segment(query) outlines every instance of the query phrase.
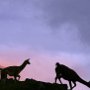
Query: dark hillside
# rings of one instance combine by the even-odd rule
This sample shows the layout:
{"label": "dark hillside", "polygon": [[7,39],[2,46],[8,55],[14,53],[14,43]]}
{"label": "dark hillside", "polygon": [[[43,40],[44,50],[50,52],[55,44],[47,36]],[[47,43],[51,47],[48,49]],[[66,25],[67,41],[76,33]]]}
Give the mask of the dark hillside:
{"label": "dark hillside", "polygon": [[67,85],[66,84],[62,84],[61,86],[61,84],[57,84],[45,82],[35,80],[31,79],[27,79],[24,81],[15,81],[11,79],[7,79],[9,80],[6,80],[6,82],[2,81],[0,81],[0,90],[67,90]]}

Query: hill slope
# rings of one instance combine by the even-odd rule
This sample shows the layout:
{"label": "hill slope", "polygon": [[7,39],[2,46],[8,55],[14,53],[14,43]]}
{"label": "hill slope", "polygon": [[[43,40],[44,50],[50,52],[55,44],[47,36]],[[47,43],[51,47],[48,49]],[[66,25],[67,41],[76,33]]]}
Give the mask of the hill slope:
{"label": "hill slope", "polygon": [[6,84],[4,81],[0,81],[0,90],[67,90],[67,85],[66,84],[62,84],[61,86],[61,84],[57,84],[45,82],[35,80],[31,79],[27,79],[24,81],[15,81],[11,79],[8,79],[6,82]]}

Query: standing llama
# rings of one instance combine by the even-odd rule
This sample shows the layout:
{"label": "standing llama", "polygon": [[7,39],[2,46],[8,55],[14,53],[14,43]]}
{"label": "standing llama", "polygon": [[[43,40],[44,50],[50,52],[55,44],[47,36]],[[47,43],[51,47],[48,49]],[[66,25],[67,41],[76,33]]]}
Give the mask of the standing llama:
{"label": "standing llama", "polygon": [[12,76],[13,76],[16,81],[18,76],[18,80],[20,80],[20,77],[19,73],[25,68],[27,64],[30,64],[29,59],[27,59],[19,66],[11,66],[1,69],[0,68],[1,72],[1,79],[6,79],[7,77],[7,75]]}
{"label": "standing llama", "polygon": [[[71,90],[76,86],[76,82],[79,82],[85,85],[90,88],[90,82],[87,82],[80,77],[75,71],[68,67],[62,64],[59,64],[57,61],[55,70],[56,74],[55,81],[56,84],[58,78],[61,84],[62,83],[60,79],[62,78],[69,81],[70,89]],[[72,86],[72,82],[74,85],[75,86]]]}

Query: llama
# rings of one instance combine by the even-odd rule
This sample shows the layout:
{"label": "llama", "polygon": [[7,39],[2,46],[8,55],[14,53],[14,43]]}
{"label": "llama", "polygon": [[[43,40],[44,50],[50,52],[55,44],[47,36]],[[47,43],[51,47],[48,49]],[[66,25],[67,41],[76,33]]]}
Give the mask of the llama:
{"label": "llama", "polygon": [[[70,89],[71,90],[75,87],[76,87],[76,82],[79,82],[85,85],[90,88],[90,82],[87,82],[80,77],[75,71],[68,67],[64,65],[57,63],[56,64],[55,72],[56,72],[55,82],[56,84],[58,78],[61,84],[62,83],[60,79],[62,78],[69,81]],[[74,85],[75,86],[72,86],[72,82]]]}
{"label": "llama", "polygon": [[12,76],[13,76],[16,81],[18,76],[18,80],[20,80],[20,76],[19,73],[25,68],[27,64],[30,64],[29,59],[27,59],[23,62],[24,63],[19,66],[11,66],[1,69],[0,68],[1,72],[1,79],[6,79],[7,77],[7,75]]}

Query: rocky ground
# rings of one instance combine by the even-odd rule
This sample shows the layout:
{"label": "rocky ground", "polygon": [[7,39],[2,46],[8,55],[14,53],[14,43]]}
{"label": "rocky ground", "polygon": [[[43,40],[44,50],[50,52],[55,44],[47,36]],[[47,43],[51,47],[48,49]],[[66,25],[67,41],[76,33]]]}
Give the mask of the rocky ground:
{"label": "rocky ground", "polygon": [[39,81],[32,79],[27,79],[24,81],[14,81],[13,79],[9,79],[5,81],[3,80],[4,81],[0,81],[0,90],[67,90],[67,85],[65,84],[58,84],[46,82]]}

